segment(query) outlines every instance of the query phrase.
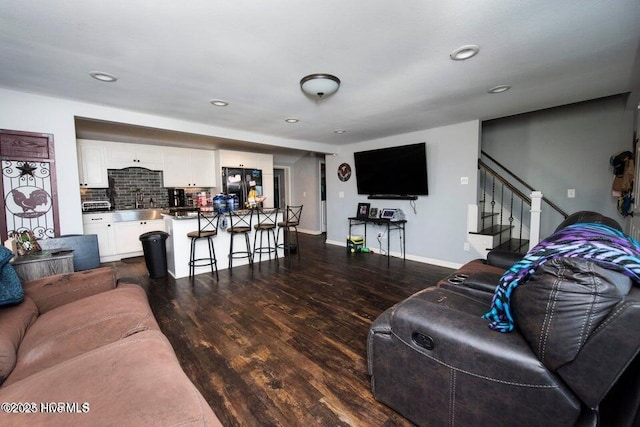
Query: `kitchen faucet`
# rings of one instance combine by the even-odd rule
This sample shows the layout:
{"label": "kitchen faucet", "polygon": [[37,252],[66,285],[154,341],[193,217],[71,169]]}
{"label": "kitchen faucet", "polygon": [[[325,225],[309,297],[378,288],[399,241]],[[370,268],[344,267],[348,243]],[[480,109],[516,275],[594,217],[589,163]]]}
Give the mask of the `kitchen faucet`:
{"label": "kitchen faucet", "polygon": [[141,208],[142,196],[140,190],[141,189],[136,189],[135,194],[135,209],[139,209]]}

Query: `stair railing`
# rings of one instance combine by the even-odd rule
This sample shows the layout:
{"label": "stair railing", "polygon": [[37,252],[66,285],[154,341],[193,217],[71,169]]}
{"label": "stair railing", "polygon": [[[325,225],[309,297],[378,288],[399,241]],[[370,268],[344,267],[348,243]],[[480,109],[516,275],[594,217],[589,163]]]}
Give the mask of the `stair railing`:
{"label": "stair railing", "polygon": [[[508,175],[521,184],[526,188],[531,191],[537,191],[530,185],[524,181],[495,159],[484,151],[481,151],[481,154],[490,160],[508,174]],[[554,203],[547,198],[543,196],[542,201],[544,202],[557,212],[562,215],[563,215],[565,219],[568,217],[568,214]]]}
{"label": "stair railing", "polygon": [[[507,218],[509,229],[508,236],[504,237],[501,232],[499,236],[499,245],[514,240],[514,234],[518,236],[517,241],[522,243],[525,224],[529,221],[531,234],[529,238],[531,244],[535,245],[539,241],[540,215],[540,203],[544,202],[552,209],[565,218],[569,215],[561,209],[554,203],[546,198],[542,194],[513,173],[507,168],[485,152],[481,151],[482,155],[499,167],[510,179],[506,178],[481,159],[478,160],[480,191],[480,202],[483,212],[480,219],[482,229],[491,229],[505,225],[504,215],[508,213],[509,217]],[[536,200],[532,208],[532,199],[510,181],[512,180],[530,191]],[[538,216],[533,219],[524,216],[525,209],[529,210],[532,216]],[[516,216],[520,218],[518,230],[514,233]],[[518,246],[509,250],[519,251]],[[487,211],[487,202],[490,206],[490,211]],[[500,218],[496,225],[496,217]]]}
{"label": "stair railing", "polygon": [[[508,213],[508,236],[501,232],[498,233],[499,246],[516,238],[519,243],[525,240],[523,233],[525,222],[524,213],[526,208],[531,209],[531,199],[479,158],[478,162],[480,189],[480,202],[482,209],[480,216],[480,230],[497,230],[502,226],[506,225],[504,216]],[[518,228],[514,234],[514,222],[518,216],[519,222]],[[521,248],[517,247],[506,248],[517,252]]]}

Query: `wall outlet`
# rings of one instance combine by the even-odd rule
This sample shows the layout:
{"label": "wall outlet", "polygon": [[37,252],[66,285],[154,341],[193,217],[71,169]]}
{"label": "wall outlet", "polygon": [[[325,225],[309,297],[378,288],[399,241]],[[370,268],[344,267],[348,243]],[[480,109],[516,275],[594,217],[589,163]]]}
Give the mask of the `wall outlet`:
{"label": "wall outlet", "polygon": [[575,189],[568,189],[567,192],[567,197],[570,198],[576,198]]}
{"label": "wall outlet", "polygon": [[470,246],[468,242],[465,242],[463,247],[464,249],[464,251],[468,251],[470,250]]}

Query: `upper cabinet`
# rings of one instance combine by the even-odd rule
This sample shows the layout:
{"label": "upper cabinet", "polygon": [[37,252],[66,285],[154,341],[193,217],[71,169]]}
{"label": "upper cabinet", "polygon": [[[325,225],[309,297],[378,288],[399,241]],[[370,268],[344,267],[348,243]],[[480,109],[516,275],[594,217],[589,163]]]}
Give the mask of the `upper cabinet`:
{"label": "upper cabinet", "polygon": [[256,153],[225,150],[219,150],[218,153],[220,162],[219,163],[220,167],[231,167],[251,169],[260,169],[264,173],[273,174],[273,155],[269,154],[262,154]]}
{"label": "upper cabinet", "polygon": [[130,167],[141,167],[153,170],[162,170],[163,166],[163,151],[156,146],[144,145],[127,143],[107,142],[102,142],[106,150],[106,165],[108,169],[120,169]]}
{"label": "upper cabinet", "polygon": [[215,168],[215,152],[210,150],[204,150],[168,147],[163,150],[164,154],[163,181],[165,187],[215,187],[217,183]]}
{"label": "upper cabinet", "polygon": [[108,188],[108,179],[105,155],[106,151],[103,145],[94,141],[78,140],[77,150],[78,156],[79,181],[80,187],[87,188]]}
{"label": "upper cabinet", "polygon": [[262,170],[263,174],[269,175],[273,175],[273,155],[269,154],[257,154],[256,157],[257,164],[256,169]]}
{"label": "upper cabinet", "polygon": [[249,168],[257,169],[257,162],[256,153],[240,152],[236,151],[224,150],[219,150],[218,153],[221,167]]}

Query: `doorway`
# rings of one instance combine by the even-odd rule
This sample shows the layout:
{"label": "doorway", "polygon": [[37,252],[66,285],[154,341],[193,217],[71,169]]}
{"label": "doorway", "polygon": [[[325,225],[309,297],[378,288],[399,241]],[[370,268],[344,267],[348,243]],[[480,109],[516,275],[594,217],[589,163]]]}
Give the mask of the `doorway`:
{"label": "doorway", "polygon": [[286,207],[288,198],[286,197],[288,188],[286,179],[287,175],[285,168],[274,167],[274,208],[284,209]]}
{"label": "doorway", "polygon": [[321,220],[321,233],[326,235],[327,229],[327,217],[326,194],[326,165],[324,161],[319,163],[320,169],[320,206],[321,210],[320,214]]}

